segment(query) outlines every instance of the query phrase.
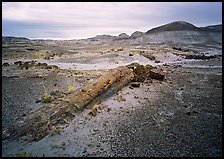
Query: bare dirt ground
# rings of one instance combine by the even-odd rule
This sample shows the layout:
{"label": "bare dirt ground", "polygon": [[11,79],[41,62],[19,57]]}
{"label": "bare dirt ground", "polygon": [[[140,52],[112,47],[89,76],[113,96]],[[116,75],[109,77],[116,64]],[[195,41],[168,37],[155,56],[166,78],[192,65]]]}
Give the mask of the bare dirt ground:
{"label": "bare dirt ground", "polygon": [[[222,56],[206,60],[185,59],[181,56],[177,56],[175,53],[184,53],[174,50],[167,45],[135,46],[93,46],[95,47],[54,46],[33,46],[34,51],[27,50],[25,46],[14,49],[11,47],[4,47],[2,55],[3,59],[2,63],[9,62],[10,66],[2,66],[2,156],[54,156],[59,157],[68,156],[72,157],[83,156],[116,156],[183,157],[191,157],[195,156],[200,157],[222,157]],[[69,86],[73,86],[77,89],[81,87],[93,79],[97,78],[109,69],[122,65],[129,64],[133,62],[137,62],[141,64],[150,64],[162,69],[165,73],[165,81],[159,81],[154,79],[141,83],[140,87],[134,88],[128,85],[111,97],[102,101],[99,105],[105,106],[103,110],[98,110],[96,116],[89,118],[87,114],[91,111],[91,107],[86,107],[83,111],[77,112],[73,120],[69,122],[68,126],[58,133],[49,135],[38,141],[32,141],[29,136],[24,136],[20,138],[14,139],[7,137],[14,128],[14,124],[20,124],[22,118],[26,118],[27,114],[32,111],[34,112],[39,108],[55,104],[54,102],[48,103],[41,103],[40,98],[46,90],[49,93],[56,90],[61,90],[61,98],[66,98]],[[61,68],[57,71],[50,69],[40,69],[36,68],[28,69],[19,69],[12,62],[20,60],[24,61],[33,59],[50,64],[55,64]],[[222,55],[222,50],[210,48],[198,48],[191,46],[202,52],[207,52],[216,53]],[[145,50],[154,55],[158,63],[143,56],[139,52],[139,50]],[[44,54],[46,53],[52,55],[49,60],[33,54]],[[123,51],[115,51],[122,47]]]}

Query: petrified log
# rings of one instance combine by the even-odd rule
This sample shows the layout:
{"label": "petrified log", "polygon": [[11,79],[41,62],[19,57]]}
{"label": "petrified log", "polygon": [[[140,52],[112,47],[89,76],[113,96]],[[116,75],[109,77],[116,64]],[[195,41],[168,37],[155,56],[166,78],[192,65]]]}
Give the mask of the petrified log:
{"label": "petrified log", "polygon": [[29,115],[27,119],[22,126],[17,126],[15,122],[15,132],[10,135],[11,136],[18,137],[23,136],[27,134],[32,134],[33,139],[37,141],[41,139],[47,135],[51,132],[51,127],[59,125],[58,123],[68,117],[72,118],[73,114],[72,114],[76,109],[81,110],[86,106],[95,100],[100,100],[114,94],[118,91],[123,87],[133,80],[134,76],[133,70],[125,66],[121,66],[111,70],[99,78],[94,81],[89,83],[74,93],[73,97],[71,97],[69,103],[61,106],[61,104],[55,105],[53,107],[47,106],[41,107],[40,109]]}
{"label": "petrified log", "polygon": [[52,106],[45,106],[34,112],[33,114],[29,115],[27,119],[22,126],[15,127],[15,133],[10,135],[11,136],[19,137],[28,134],[32,134],[33,139],[37,140],[37,141],[41,139],[50,133],[54,126],[60,125],[60,121],[66,121],[67,116],[73,120],[73,113],[76,109],[81,110],[88,105],[96,101],[100,101],[116,93],[130,82],[132,82],[138,74],[138,81],[143,81],[148,77],[160,80],[163,80],[165,76],[163,72],[159,70],[155,69],[150,65],[145,66],[136,64],[134,67],[131,64],[130,68],[125,66],[121,66],[115,69],[110,70],[105,74],[99,78],[89,83],[80,89],[75,92],[73,96],[69,99],[69,103],[64,105],[60,104]]}
{"label": "petrified log", "polygon": [[94,99],[106,91],[113,85],[114,88],[116,88],[116,91],[124,86],[133,80],[134,76],[134,74],[133,70],[128,68],[124,66],[121,66],[108,72],[104,75],[102,76],[98,79],[90,83],[89,83],[77,92],[76,93],[73,97],[70,98],[70,103],[69,101],[70,107],[70,109],[74,109],[72,108],[75,107],[79,110],[81,110],[82,109]]}

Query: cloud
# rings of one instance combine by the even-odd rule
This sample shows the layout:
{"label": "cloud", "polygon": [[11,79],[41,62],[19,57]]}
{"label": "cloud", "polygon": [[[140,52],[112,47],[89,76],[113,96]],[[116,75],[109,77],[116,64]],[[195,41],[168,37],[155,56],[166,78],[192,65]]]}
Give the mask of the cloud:
{"label": "cloud", "polygon": [[59,36],[62,38],[86,38],[94,36],[98,34],[108,34],[117,35],[123,32],[130,34],[137,30],[142,31],[146,31],[154,27],[177,20],[185,20],[193,23],[194,24],[199,24],[220,23],[222,18],[221,19],[222,12],[221,3],[201,3],[189,2],[187,3],[177,2],[104,2],[31,2],[3,2],[2,9],[3,35],[8,34],[25,35],[29,37],[40,37],[58,38]]}

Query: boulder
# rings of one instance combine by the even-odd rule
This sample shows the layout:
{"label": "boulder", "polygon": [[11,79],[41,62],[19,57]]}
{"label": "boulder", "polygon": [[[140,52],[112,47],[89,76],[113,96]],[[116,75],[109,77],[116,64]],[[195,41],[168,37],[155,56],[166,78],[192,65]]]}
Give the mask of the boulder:
{"label": "boulder", "polygon": [[164,72],[161,70],[155,69],[151,69],[149,72],[149,77],[153,79],[161,80],[162,82],[164,80],[165,76]]}
{"label": "boulder", "polygon": [[133,80],[135,82],[144,82],[146,78],[146,71],[144,65],[138,65],[134,70],[135,76]]}
{"label": "boulder", "polygon": [[1,65],[3,66],[10,66],[8,62],[6,62]]}
{"label": "boulder", "polygon": [[132,82],[131,85],[133,87],[140,87],[140,83],[138,82]]}
{"label": "boulder", "polygon": [[146,77],[148,79],[150,79],[150,73],[151,69],[155,68],[151,65],[147,64],[146,66],[145,64]]}

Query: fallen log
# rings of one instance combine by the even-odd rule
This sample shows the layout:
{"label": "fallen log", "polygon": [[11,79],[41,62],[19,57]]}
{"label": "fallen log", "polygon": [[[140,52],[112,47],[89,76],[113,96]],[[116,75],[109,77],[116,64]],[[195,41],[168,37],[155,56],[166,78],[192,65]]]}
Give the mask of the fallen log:
{"label": "fallen log", "polygon": [[125,66],[120,66],[120,67],[113,69],[109,71],[105,74],[92,82],[89,83],[80,89],[75,92],[73,96],[69,99],[69,103],[64,105],[54,105],[54,107],[50,107],[46,106],[39,109],[32,114],[28,115],[27,119],[22,126],[17,126],[15,123],[15,132],[10,135],[16,138],[29,134],[32,134],[32,138],[37,141],[38,141],[50,133],[54,126],[61,124],[57,124],[67,117],[73,118],[72,113],[77,110],[81,110],[91,103],[105,99],[108,97],[113,95],[126,85],[133,80],[134,76],[133,70]]}
{"label": "fallen log", "polygon": [[106,92],[109,88],[113,86],[113,88],[117,91],[127,84],[133,80],[134,76],[133,70],[128,68],[124,66],[121,66],[117,68],[108,72],[104,75],[100,77],[100,78],[93,82],[89,83],[77,92],[76,93],[73,97],[70,98],[70,102],[69,103],[70,105],[69,110],[74,108],[74,107],[78,109],[79,110],[81,110],[88,104],[98,96]]}
{"label": "fallen log", "polygon": [[164,73],[155,69],[150,65],[145,66],[137,64],[126,66],[121,66],[111,70],[106,73],[97,79],[89,83],[80,89],[75,92],[73,96],[69,99],[69,103],[63,105],[59,104],[52,107],[45,106],[31,114],[24,123],[23,126],[19,126],[15,128],[15,133],[10,135],[17,138],[31,133],[34,140],[38,141],[47,135],[57,126],[62,122],[66,122],[65,118],[73,119],[73,112],[77,110],[82,110],[88,105],[94,104],[94,102],[98,102],[108,98],[116,93],[125,86],[129,83],[137,79],[138,82],[142,82],[149,77],[154,79],[163,80],[165,76]]}

